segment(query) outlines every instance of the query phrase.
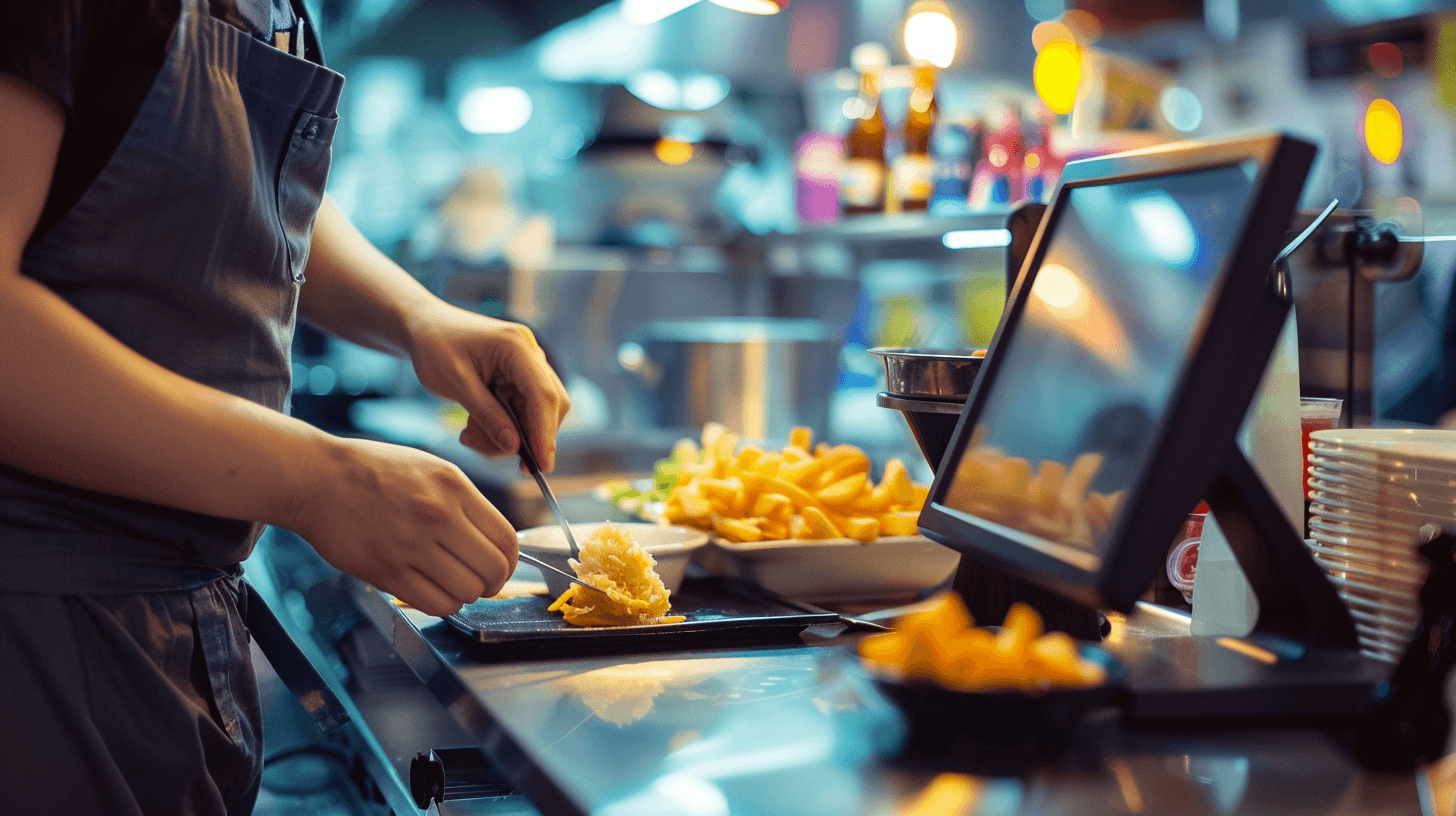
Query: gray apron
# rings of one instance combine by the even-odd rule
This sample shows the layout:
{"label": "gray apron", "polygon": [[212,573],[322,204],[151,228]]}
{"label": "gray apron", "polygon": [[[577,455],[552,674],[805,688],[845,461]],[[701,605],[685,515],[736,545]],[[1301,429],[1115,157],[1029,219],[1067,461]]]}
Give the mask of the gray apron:
{"label": "gray apron", "polygon": [[[213,814],[250,812],[259,788],[261,721],[244,620],[249,607],[237,564],[249,554],[261,527],[81,490],[0,466],[0,813]],[[63,220],[26,247],[21,272],[46,285],[123,343],[174,372],[278,410],[286,410],[291,384],[291,340],[312,228],[326,178],[342,77],[314,62],[288,55],[211,16],[204,0],[185,0],[164,63],[129,131],[98,178]],[[309,38],[310,58],[319,60],[316,40]]]}

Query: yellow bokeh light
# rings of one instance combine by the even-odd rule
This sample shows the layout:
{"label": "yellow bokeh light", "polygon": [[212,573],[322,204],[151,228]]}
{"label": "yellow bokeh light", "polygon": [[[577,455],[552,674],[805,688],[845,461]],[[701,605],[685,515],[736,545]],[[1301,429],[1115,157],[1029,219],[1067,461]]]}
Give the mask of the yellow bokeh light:
{"label": "yellow bokeh light", "polygon": [[1393,164],[1399,157],[1403,144],[1403,127],[1400,114],[1396,107],[1388,100],[1381,98],[1373,101],[1366,110],[1364,129],[1366,145],[1373,157],[1385,165]]}
{"label": "yellow bokeh light", "polygon": [[1058,114],[1070,113],[1074,105],[1081,80],[1081,50],[1075,43],[1064,40],[1055,40],[1044,45],[1038,53],[1033,70],[1034,86],[1039,96],[1049,109]]}
{"label": "yellow bokeh light", "polygon": [[657,141],[654,148],[657,157],[663,162],[670,165],[682,165],[691,159],[694,151],[691,143],[674,139],[662,138]]}

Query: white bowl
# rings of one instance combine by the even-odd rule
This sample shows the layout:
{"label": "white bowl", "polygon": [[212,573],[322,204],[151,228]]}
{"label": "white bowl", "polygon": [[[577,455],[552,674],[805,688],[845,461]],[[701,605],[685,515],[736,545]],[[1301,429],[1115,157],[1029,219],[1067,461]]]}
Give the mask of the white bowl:
{"label": "white bowl", "polygon": [[747,579],[781,596],[813,604],[858,601],[900,599],[946,583],[955,575],[961,554],[921,536],[883,536],[867,544],[851,539],[766,541],[743,543],[716,540],[700,557],[700,563],[711,572]]}
{"label": "white bowl", "polygon": [[[670,593],[676,593],[681,586],[685,571],[695,551],[709,542],[706,532],[684,527],[634,522],[609,522],[621,530],[656,559],[656,571]],[[520,530],[517,534],[519,548],[569,573],[574,572],[568,564],[570,556],[564,535],[559,526],[551,525]],[[554,599],[569,587],[568,579],[545,570],[541,570],[549,593]],[[573,535],[579,545],[592,535],[604,522],[571,525]]]}

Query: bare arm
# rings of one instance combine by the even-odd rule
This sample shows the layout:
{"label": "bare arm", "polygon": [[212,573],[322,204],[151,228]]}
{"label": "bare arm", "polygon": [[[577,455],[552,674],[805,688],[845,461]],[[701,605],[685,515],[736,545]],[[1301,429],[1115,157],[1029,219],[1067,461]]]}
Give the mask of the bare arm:
{"label": "bare arm", "polygon": [[514,566],[514,535],[509,526],[453,466],[415,450],[333,437],[267,408],[186,379],[133,352],[44,286],[20,273],[21,254],[43,207],[64,127],[63,115],[48,98],[18,79],[0,73],[0,205],[0,392],[0,461],[62,483],[207,514],[272,523],[299,531],[333,564],[438,615],[453,612],[462,602],[496,591]]}
{"label": "bare arm", "polygon": [[360,234],[326,196],[316,221],[299,309],[306,320],[324,330],[367,347],[409,357],[423,385],[437,396],[462,403],[472,418],[461,438],[464,443],[488,456],[515,455],[518,445],[510,420],[487,389],[490,381],[502,376],[514,383],[521,394],[525,422],[532,437],[529,441],[545,471],[554,468],[556,432],[570,405],[565,390],[528,328],[459,309],[434,296]]}
{"label": "bare arm", "polygon": [[0,177],[8,180],[0,186],[0,350],[0,436],[0,457],[13,466],[68,484],[221,516],[281,522],[293,515],[297,486],[307,478],[291,449],[319,447],[321,434],[266,408],[198,384],[149,361],[122,344],[44,286],[19,273],[21,253],[37,221],[46,196],[63,129],[62,115],[49,99],[20,81],[0,74]]}

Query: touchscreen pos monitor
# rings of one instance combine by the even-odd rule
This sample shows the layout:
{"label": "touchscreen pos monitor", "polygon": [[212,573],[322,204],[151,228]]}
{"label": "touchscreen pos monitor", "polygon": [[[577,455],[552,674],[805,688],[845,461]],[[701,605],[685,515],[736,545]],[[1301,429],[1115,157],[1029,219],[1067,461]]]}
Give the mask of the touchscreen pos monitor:
{"label": "touchscreen pos monitor", "polygon": [[1165,695],[1210,690],[1229,706],[1200,704],[1209,716],[1254,716],[1292,712],[1278,695],[1248,699],[1248,685],[1275,685],[1291,692],[1320,674],[1338,678],[1334,694],[1314,694],[1313,714],[1337,713],[1362,703],[1371,682],[1347,611],[1236,444],[1236,436],[1291,307],[1287,279],[1273,267],[1315,153],[1313,144],[1278,134],[1215,142],[1191,142],[1069,163],[1033,239],[980,373],[940,465],[918,524],[931,539],[1094,607],[1129,612],[1155,576],[1182,521],[1206,497],[1260,600],[1259,624],[1240,645],[1259,661],[1227,649],[1161,665],[1130,666],[1133,686],[1146,681],[1142,713],[1187,713],[1190,707]]}

